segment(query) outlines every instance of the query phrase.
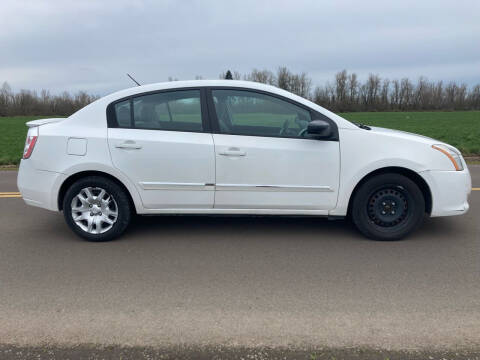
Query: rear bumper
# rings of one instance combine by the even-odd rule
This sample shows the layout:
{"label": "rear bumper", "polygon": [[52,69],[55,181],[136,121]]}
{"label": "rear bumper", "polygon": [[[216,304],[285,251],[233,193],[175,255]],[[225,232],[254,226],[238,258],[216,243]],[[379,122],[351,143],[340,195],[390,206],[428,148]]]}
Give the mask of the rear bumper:
{"label": "rear bumper", "polygon": [[467,167],[462,171],[425,171],[420,173],[426,181],[430,188],[432,197],[432,206],[431,217],[460,215],[465,213],[469,210],[468,197],[471,192],[471,177]]}
{"label": "rear bumper", "polygon": [[35,169],[31,160],[21,160],[17,180],[17,186],[26,204],[43,208],[54,211],[59,211],[58,206],[57,199],[60,187],[65,178],[64,174],[60,173]]}

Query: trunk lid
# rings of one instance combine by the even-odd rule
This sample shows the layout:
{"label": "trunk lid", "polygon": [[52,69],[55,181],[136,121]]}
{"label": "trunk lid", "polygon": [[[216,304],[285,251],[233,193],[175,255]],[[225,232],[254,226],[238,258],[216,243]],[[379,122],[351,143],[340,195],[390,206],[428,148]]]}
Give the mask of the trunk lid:
{"label": "trunk lid", "polygon": [[64,120],[67,118],[48,118],[46,119],[40,119],[27,122],[26,125],[27,127],[31,128],[39,126],[46,124],[59,122]]}

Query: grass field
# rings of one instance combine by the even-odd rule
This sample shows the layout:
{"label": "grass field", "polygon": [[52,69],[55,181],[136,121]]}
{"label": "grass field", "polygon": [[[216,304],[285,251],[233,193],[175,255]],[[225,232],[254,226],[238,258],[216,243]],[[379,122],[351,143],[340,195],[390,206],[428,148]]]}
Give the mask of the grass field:
{"label": "grass field", "polygon": [[[349,120],[370,125],[407,131],[431,137],[451,144],[457,147],[466,155],[480,155],[480,111],[459,111],[455,112],[382,112],[360,113],[345,113],[340,115]],[[43,117],[0,117],[0,165],[13,164],[18,164],[22,155],[27,129],[25,122]]]}
{"label": "grass field", "polygon": [[43,117],[21,116],[15,117],[0,117],[0,165],[13,164],[18,164],[22,155],[27,131],[26,122],[29,121],[42,118]]}

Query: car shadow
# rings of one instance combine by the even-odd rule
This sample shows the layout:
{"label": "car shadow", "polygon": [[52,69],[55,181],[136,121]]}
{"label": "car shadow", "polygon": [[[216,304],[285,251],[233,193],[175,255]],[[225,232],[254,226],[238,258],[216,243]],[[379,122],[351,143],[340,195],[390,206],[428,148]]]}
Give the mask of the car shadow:
{"label": "car shadow", "polygon": [[[362,235],[348,219],[330,220],[323,217],[281,216],[248,216],[240,215],[218,216],[194,215],[157,215],[153,216],[134,216],[125,234],[115,241],[167,241],[185,239],[194,241],[223,240],[233,238],[263,240],[311,241],[358,242],[371,241]],[[449,241],[470,231],[466,227],[460,217],[426,218],[420,228],[403,240],[410,242],[414,241],[431,242]],[[41,217],[43,225],[36,228],[36,237],[50,240],[54,237],[84,242],[81,238],[72,233],[63,220],[62,214],[52,214],[47,217]],[[52,237],[52,229],[56,230]]]}
{"label": "car shadow", "polygon": [[[185,215],[161,215],[157,216],[135,216],[126,234],[126,238],[137,238],[150,237],[154,238],[163,237],[169,238],[182,237],[207,239],[212,238],[225,238],[237,236],[262,239],[262,237],[300,239],[347,241],[372,241],[361,235],[349,219],[329,220],[323,217],[281,216],[247,216],[241,215],[225,216]],[[452,238],[462,233],[463,228],[456,218],[426,218],[420,228],[404,240],[411,241],[436,241],[440,238]]]}
{"label": "car shadow", "polygon": [[263,234],[296,237],[316,235],[356,236],[356,230],[348,220],[330,220],[320,217],[282,216],[247,216],[243,215],[221,216],[191,215],[163,215],[161,216],[135,216],[128,230],[128,234],[146,235],[160,232],[164,235],[206,234],[218,236],[240,235],[238,234],[259,236]]}

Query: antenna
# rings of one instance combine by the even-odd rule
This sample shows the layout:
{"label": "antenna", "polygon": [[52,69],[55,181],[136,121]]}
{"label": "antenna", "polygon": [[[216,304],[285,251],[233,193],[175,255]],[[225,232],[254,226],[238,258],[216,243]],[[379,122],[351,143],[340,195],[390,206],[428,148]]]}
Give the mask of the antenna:
{"label": "antenna", "polygon": [[137,82],[131,75],[127,73],[126,75],[134,82],[135,82],[137,86],[141,86],[140,83]]}

